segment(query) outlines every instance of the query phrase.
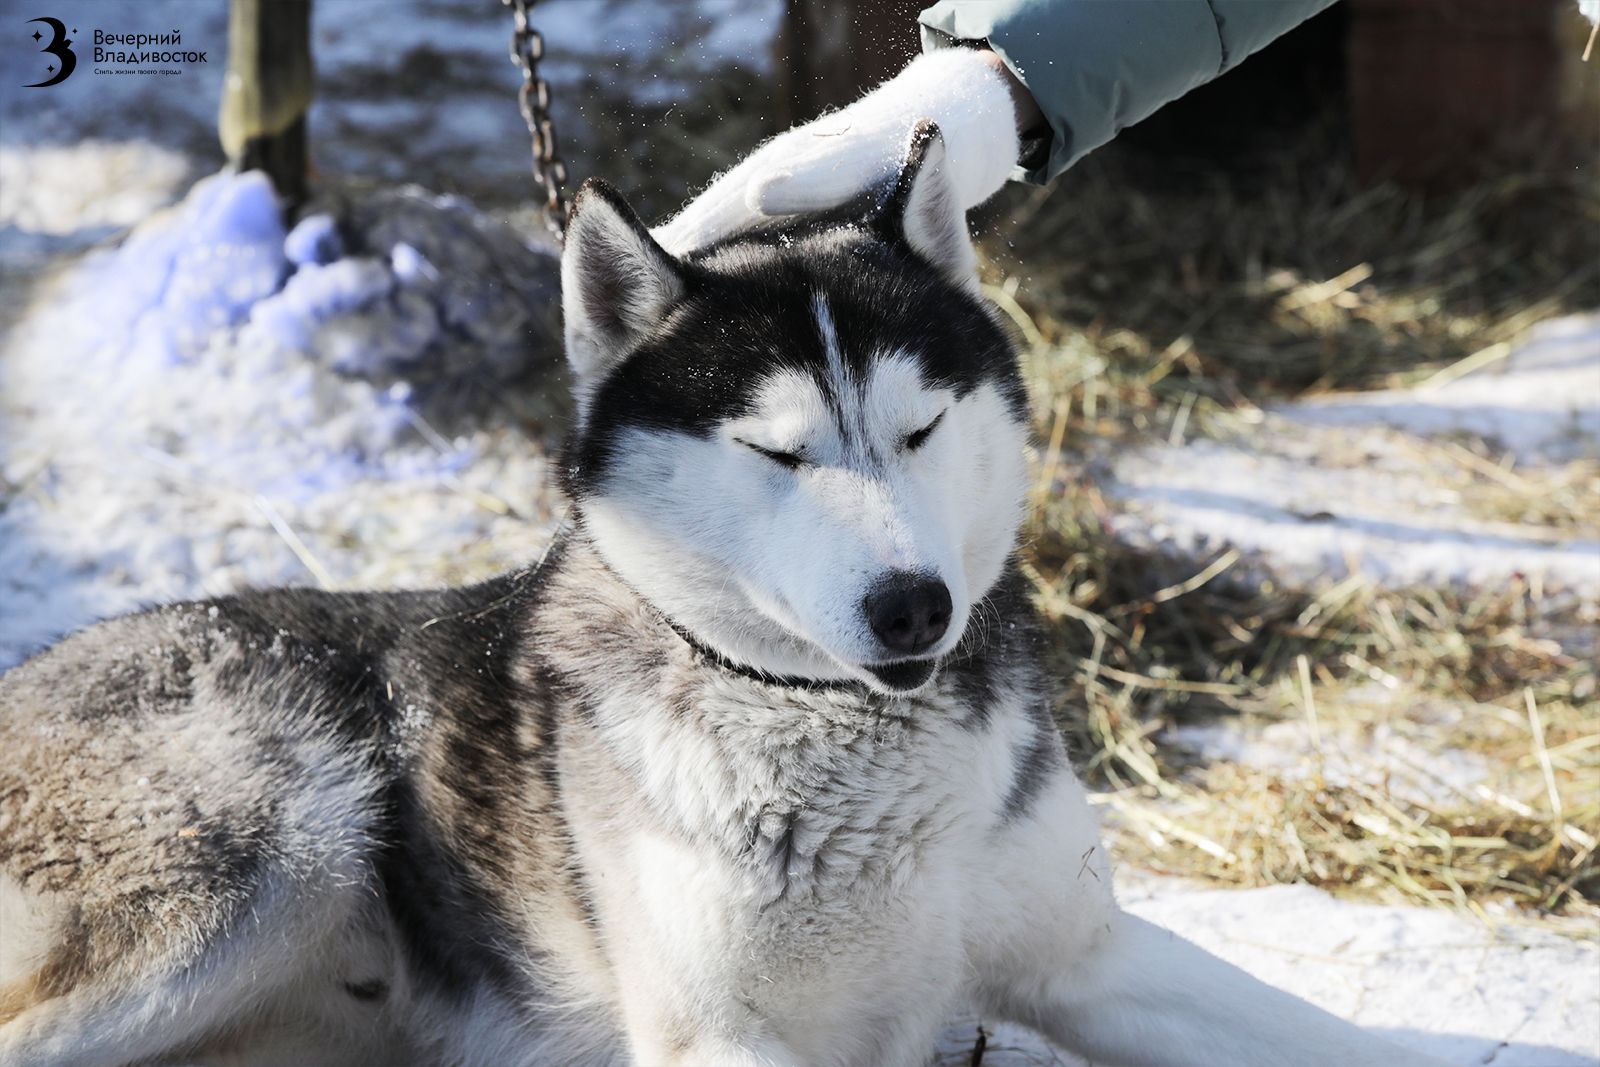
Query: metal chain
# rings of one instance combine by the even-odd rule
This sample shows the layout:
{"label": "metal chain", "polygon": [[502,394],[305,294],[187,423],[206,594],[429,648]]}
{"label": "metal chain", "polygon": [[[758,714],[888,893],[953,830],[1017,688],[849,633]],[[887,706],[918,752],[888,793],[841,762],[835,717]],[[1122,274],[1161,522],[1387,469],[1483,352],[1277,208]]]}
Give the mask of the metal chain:
{"label": "metal chain", "polygon": [[503,5],[511,8],[515,19],[509,57],[522,71],[522,82],[518,96],[519,106],[532,141],[532,176],[545,193],[545,222],[558,241],[564,241],[567,209],[563,188],[567,178],[566,169],[558,154],[554,124],[550,112],[551,91],[549,83],[538,74],[538,64],[544,55],[544,40],[542,34],[530,24],[529,11],[539,0],[502,0]]}

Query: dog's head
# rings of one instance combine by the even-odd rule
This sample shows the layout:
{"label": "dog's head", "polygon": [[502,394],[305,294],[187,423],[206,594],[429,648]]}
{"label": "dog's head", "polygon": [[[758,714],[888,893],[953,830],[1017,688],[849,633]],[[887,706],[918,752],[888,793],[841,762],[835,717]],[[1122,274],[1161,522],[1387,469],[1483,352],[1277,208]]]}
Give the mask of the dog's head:
{"label": "dog's head", "polygon": [[975,294],[974,257],[962,213],[947,184],[942,140],[930,123],[917,130],[898,178],[875,209],[856,219],[737,239],[684,261],[667,254],[611,188],[590,181],[575,200],[563,262],[566,345],[577,380],[580,420],[566,462],[566,481],[584,527],[608,565],[681,628],[729,659],[773,675],[862,680],[882,691],[911,692],[926,684],[955,645],[1013,549],[1024,493],[1025,395],[1010,342]]}

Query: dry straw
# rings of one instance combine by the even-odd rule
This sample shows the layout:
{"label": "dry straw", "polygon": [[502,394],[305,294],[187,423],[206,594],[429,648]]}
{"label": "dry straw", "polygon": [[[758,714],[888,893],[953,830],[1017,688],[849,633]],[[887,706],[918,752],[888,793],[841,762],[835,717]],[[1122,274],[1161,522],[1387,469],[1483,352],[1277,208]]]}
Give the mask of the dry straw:
{"label": "dry straw", "polygon": [[[1037,405],[1041,448],[1024,564],[1050,628],[1050,664],[1062,681],[1057,710],[1126,863],[1236,885],[1302,881],[1336,890],[1461,908],[1487,917],[1543,916],[1595,935],[1600,881],[1600,708],[1596,697],[1594,607],[1522,582],[1490,590],[1380,589],[1358,575],[1307,589],[1277,584],[1231,550],[1193,561],[1132,549],[1108,534],[1109,509],[1078,458],[1095,448],[1249,431],[1261,418],[1257,402],[1326,389],[1438,383],[1500,359],[1532,323],[1566,311],[1600,306],[1600,187],[1580,177],[1509,177],[1431,200],[1390,186],[1359,189],[1316,129],[1253,172],[1220,180],[1214,171],[1151,177],[1131,152],[1090,157],[1051,193],[1014,195],[986,246],[988,294],[1018,329]],[[1487,442],[1458,439],[1417,444],[1474,514],[1544,528],[1552,538],[1600,530],[1600,465],[1525,468]],[[1189,726],[1275,741],[1247,758],[1202,758],[1182,740]]]}

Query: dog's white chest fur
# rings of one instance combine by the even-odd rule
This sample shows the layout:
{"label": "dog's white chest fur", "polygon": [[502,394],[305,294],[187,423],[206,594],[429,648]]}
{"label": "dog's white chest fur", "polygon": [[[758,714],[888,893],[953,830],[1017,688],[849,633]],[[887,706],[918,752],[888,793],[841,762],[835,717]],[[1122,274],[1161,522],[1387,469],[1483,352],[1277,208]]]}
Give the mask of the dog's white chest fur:
{"label": "dog's white chest fur", "polygon": [[[972,876],[1012,772],[1012,745],[1026,743],[1026,723],[1005,713],[974,730],[969,709],[946,697],[897,702],[873,716],[825,691],[784,694],[763,706],[751,702],[749,685],[734,683],[718,694],[714,682],[687,716],[679,706],[610,702],[596,710],[596,733],[563,749],[584,766],[581,781],[612,784],[567,805],[576,848],[592,868],[591,885],[620,994],[633,982],[658,988],[692,974],[711,991],[737,988],[742,994],[727,1010],[764,1019],[805,1019],[803,1032],[781,1035],[788,1047],[806,1049],[808,1062],[893,1062],[913,1048],[925,1053],[925,1031],[964,986],[962,921]],[[679,932],[663,960],[659,932],[665,926]]]}

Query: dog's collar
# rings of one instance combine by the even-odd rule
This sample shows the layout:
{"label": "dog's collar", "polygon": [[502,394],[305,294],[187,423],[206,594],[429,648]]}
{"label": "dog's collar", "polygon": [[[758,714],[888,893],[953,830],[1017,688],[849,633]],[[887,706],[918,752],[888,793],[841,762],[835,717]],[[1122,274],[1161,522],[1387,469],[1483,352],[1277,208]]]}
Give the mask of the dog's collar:
{"label": "dog's collar", "polygon": [[689,631],[652,605],[652,609],[666,627],[685,643],[697,658],[729,673],[773,687],[818,691],[825,691],[866,688],[863,683],[849,679],[816,679],[799,676],[774,674],[735,661],[703,643]]}
{"label": "dog's collar", "polygon": [[[599,564],[611,577],[620,583],[665,627],[684,643],[696,658],[725,672],[772,687],[811,691],[868,690],[864,683],[849,679],[816,679],[797,676],[776,674],[743,664],[729,658],[700,640],[690,631],[679,624],[629,583],[596,554]],[[556,543],[564,541],[568,531],[568,523],[565,517],[545,555],[549,556]],[[541,556],[540,567],[545,562]]]}

